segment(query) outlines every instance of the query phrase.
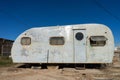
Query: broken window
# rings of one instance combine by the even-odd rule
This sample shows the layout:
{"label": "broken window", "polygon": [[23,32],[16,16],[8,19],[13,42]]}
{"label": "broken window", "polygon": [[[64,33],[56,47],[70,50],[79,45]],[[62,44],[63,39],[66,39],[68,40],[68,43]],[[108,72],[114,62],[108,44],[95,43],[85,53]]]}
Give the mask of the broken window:
{"label": "broken window", "polygon": [[50,44],[53,45],[64,45],[65,41],[64,42],[64,37],[51,37],[50,40]]}
{"label": "broken window", "polygon": [[29,37],[22,37],[21,40],[21,44],[24,45],[30,45],[31,43],[31,38]]}
{"label": "broken window", "polygon": [[104,36],[91,36],[90,39],[90,45],[93,46],[105,46],[107,38]]}

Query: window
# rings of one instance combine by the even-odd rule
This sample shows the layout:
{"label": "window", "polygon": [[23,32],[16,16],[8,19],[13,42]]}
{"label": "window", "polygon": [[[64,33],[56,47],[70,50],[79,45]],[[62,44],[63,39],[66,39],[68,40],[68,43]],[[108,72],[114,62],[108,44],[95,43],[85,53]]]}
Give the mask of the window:
{"label": "window", "polygon": [[77,32],[75,36],[76,38],[76,39],[80,41],[81,40],[84,38],[83,33],[79,32],[78,33]]}
{"label": "window", "polygon": [[24,45],[30,45],[31,43],[31,38],[29,37],[22,37],[21,40],[21,44]]}
{"label": "window", "polygon": [[107,38],[104,36],[91,36],[90,39],[90,45],[93,46],[105,46]]}
{"label": "window", "polygon": [[64,37],[51,37],[50,40],[50,44],[53,45],[64,45],[65,41],[64,43]]}

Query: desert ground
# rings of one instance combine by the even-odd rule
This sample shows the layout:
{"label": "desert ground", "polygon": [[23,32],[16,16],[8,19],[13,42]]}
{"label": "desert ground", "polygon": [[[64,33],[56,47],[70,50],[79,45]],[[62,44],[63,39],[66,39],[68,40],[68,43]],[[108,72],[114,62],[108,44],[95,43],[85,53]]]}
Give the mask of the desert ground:
{"label": "desert ground", "polygon": [[35,67],[19,67],[24,64],[11,64],[12,61],[8,59],[8,61],[5,57],[5,59],[1,59],[0,62],[0,80],[120,80],[120,62],[116,59],[112,62],[115,62],[110,66],[103,68],[82,68],[78,69],[69,67],[66,67],[59,69],[58,70],[56,66],[51,66],[47,69],[43,69],[39,66]]}
{"label": "desert ground", "polygon": [[11,66],[13,67],[1,67],[0,70],[0,80],[120,80],[120,68],[118,67],[112,67],[104,69],[84,69],[78,70],[74,68],[70,68],[56,69],[51,69],[53,68],[48,69],[32,68],[18,68]]}

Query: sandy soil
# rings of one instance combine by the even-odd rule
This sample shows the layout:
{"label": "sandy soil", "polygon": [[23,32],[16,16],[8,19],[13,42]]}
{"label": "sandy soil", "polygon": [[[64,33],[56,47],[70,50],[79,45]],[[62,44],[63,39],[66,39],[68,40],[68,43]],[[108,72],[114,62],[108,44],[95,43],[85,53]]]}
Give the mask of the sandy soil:
{"label": "sandy soil", "polygon": [[73,68],[56,69],[37,69],[21,68],[14,68],[8,67],[6,68],[0,68],[0,80],[120,80],[120,69],[118,68],[113,68],[101,70],[97,69],[89,69],[81,70],[77,70]]}

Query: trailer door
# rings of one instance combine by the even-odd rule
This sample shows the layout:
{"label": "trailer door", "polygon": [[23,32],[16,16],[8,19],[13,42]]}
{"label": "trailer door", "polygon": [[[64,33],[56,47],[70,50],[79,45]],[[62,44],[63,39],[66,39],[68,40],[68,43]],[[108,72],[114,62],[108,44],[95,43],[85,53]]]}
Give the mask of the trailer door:
{"label": "trailer door", "polygon": [[77,30],[79,29],[73,31],[74,33],[74,41],[73,39],[74,43],[74,47],[73,45],[74,53],[74,62],[77,63],[82,63],[86,62],[86,33],[85,35],[86,30]]}

